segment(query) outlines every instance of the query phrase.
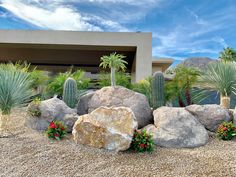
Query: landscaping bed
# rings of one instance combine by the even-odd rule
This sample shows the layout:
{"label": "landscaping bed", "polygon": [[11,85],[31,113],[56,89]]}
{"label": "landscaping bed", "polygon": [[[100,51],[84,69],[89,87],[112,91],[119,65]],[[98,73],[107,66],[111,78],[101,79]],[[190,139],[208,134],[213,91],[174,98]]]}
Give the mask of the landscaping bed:
{"label": "landscaping bed", "polygon": [[25,127],[26,109],[18,109],[13,111],[10,128],[12,132],[15,136],[8,138],[0,138],[1,149],[0,162],[0,176],[49,176],[64,176],[68,177],[75,176],[124,176],[134,177],[141,176],[208,176],[236,176],[236,141],[223,141],[211,137],[208,143],[204,146],[192,149],[180,149],[155,147],[154,152],[150,154],[148,153],[136,153],[129,151],[115,153],[102,149],[98,149],[78,144],[73,141],[71,136],[61,141],[52,141],[38,132]]}

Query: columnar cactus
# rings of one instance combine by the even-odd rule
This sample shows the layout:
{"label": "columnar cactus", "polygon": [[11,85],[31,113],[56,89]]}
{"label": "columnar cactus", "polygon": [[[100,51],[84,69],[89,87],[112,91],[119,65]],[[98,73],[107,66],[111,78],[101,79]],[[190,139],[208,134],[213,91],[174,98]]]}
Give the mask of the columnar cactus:
{"label": "columnar cactus", "polygon": [[76,94],[77,96],[77,85],[76,81],[72,78],[68,78],[65,82],[64,84],[63,95],[63,101],[71,108],[75,108],[77,101]]}
{"label": "columnar cactus", "polygon": [[153,105],[153,109],[160,108],[158,107],[164,106],[165,102],[164,97],[164,86],[165,82],[164,77],[162,73],[163,72],[158,72],[154,73],[152,81],[152,95]]}

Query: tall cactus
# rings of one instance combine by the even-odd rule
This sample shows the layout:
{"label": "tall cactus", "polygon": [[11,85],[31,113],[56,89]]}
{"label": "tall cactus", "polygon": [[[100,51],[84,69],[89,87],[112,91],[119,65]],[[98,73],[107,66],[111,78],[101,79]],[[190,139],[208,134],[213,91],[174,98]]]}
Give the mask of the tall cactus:
{"label": "tall cactus", "polygon": [[77,96],[77,85],[76,81],[72,78],[68,78],[65,82],[64,84],[63,95],[63,101],[71,108],[75,108],[77,101],[76,94]]}
{"label": "tall cactus", "polygon": [[158,72],[154,73],[152,81],[152,95],[153,105],[153,109],[156,109],[162,106],[164,106],[165,102],[164,97],[164,83],[165,85],[164,74],[163,76],[162,72]]}

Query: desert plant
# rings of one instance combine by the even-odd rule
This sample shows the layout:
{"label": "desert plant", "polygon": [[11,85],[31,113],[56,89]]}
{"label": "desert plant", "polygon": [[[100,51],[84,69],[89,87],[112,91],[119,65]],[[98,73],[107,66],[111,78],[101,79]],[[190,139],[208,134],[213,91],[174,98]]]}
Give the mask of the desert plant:
{"label": "desert plant", "polygon": [[105,56],[101,57],[101,62],[99,66],[104,68],[108,68],[107,67],[111,69],[111,86],[116,86],[116,81],[115,74],[116,70],[122,69],[121,70],[125,71],[127,62],[123,60],[125,57],[126,59],[126,57],[120,54],[113,53],[108,56]]}
{"label": "desert plant", "polygon": [[33,88],[37,90],[39,86],[43,86],[46,85],[49,79],[49,78],[45,73],[45,72],[41,70],[37,70],[35,67],[33,70],[29,72],[30,78],[32,81],[32,86],[31,84],[32,88]]}
{"label": "desert plant", "polygon": [[217,130],[217,134],[216,135],[219,139],[226,140],[230,140],[234,137],[236,136],[236,126],[231,122],[222,122],[224,123],[220,124]]}
{"label": "desert plant", "polygon": [[28,106],[27,112],[30,116],[35,117],[40,117],[41,115],[40,105],[41,101],[40,98],[37,97],[35,98],[34,99]]}
{"label": "desert plant", "polygon": [[192,88],[193,90],[193,86],[197,81],[198,77],[200,74],[200,73],[197,69],[180,65],[175,68],[175,75],[173,79],[167,83],[165,88],[166,92],[165,91],[166,100],[169,101],[177,99],[180,107],[185,107],[185,106],[193,104],[193,100],[191,94]]}
{"label": "desert plant", "polygon": [[141,93],[145,95],[146,96],[151,107],[153,107],[152,92],[152,77],[148,77],[148,78],[142,80],[137,83],[133,83],[131,88],[133,91]]}
{"label": "desert plant", "polygon": [[33,93],[31,89],[31,81],[28,73],[16,67],[12,64],[1,64],[0,67],[0,108],[2,113],[1,120],[1,130],[3,131],[8,129],[7,126],[8,122],[10,118],[10,115],[12,108],[17,107],[24,105],[29,102]]}
{"label": "desert plant", "polygon": [[50,139],[60,140],[65,137],[66,133],[66,128],[63,122],[59,121],[52,121],[48,127],[48,128],[46,132],[46,136]]}
{"label": "desert plant", "polygon": [[[131,78],[130,74],[119,71],[118,72],[117,71],[115,75],[116,81],[116,85],[122,86],[127,88],[130,89],[131,87]],[[99,74],[98,84],[101,88],[106,86],[110,86],[110,74],[103,72]]]}
{"label": "desert plant", "polygon": [[47,89],[47,90],[51,96],[55,95],[59,95],[57,96],[62,97],[63,91],[63,87],[65,82],[67,78],[71,77],[71,78],[75,79],[75,80],[77,84],[77,89],[79,90],[83,89],[87,89],[88,88],[90,83],[90,79],[85,77],[85,72],[81,70],[78,70],[74,72],[73,73],[71,69],[70,70],[64,73],[59,73],[54,77],[49,82]]}
{"label": "desert plant", "polygon": [[135,132],[131,145],[131,149],[132,149],[138,152],[143,152],[147,151],[148,152],[152,152],[154,149],[154,143],[153,136],[151,134],[147,133],[147,132],[144,128],[143,130],[139,130]]}
{"label": "desert plant", "polygon": [[162,72],[158,72],[154,73],[152,81],[152,95],[153,105],[153,109],[155,109],[159,107],[164,106],[165,102],[164,97],[164,86],[165,82],[164,75],[163,76]]}
{"label": "desert plant", "polygon": [[216,62],[218,63],[213,63],[209,64],[205,72],[201,74],[199,81],[199,85],[203,88],[207,89],[211,91],[217,91],[219,95],[220,93],[221,99],[221,106],[228,108],[230,107],[230,98],[232,94],[235,94],[236,84],[236,65],[233,63],[228,63]]}
{"label": "desert plant", "polygon": [[72,78],[69,77],[65,82],[64,84],[63,95],[63,101],[71,108],[75,108],[77,101],[76,95],[77,93],[77,85],[76,81]]}
{"label": "desert plant", "polygon": [[219,57],[222,62],[235,62],[236,60],[236,52],[233,48],[227,47],[228,48],[224,48],[222,52],[220,52],[220,57]]}

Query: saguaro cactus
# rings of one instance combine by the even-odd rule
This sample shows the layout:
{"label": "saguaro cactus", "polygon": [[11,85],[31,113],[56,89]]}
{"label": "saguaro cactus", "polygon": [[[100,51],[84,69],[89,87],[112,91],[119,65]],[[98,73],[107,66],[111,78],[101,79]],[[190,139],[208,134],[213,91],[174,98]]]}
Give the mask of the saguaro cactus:
{"label": "saguaro cactus", "polygon": [[68,78],[65,82],[64,84],[63,95],[63,101],[71,108],[75,108],[77,101],[76,95],[77,93],[77,85],[76,81],[72,78]]}
{"label": "saguaro cactus", "polygon": [[152,97],[153,105],[153,109],[160,108],[158,107],[164,106],[165,102],[164,97],[164,86],[165,82],[164,77],[162,72],[157,72],[155,73],[154,73],[152,81]]}

